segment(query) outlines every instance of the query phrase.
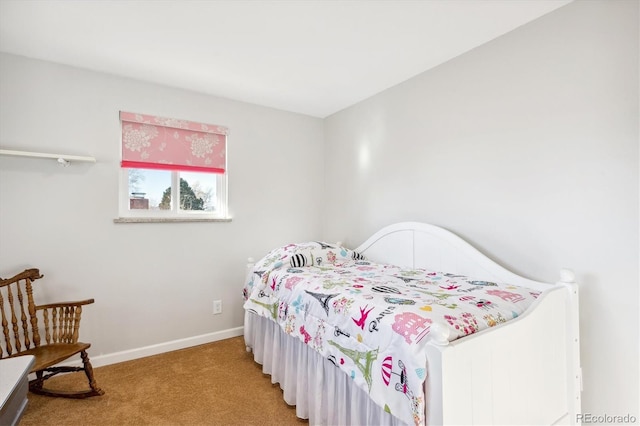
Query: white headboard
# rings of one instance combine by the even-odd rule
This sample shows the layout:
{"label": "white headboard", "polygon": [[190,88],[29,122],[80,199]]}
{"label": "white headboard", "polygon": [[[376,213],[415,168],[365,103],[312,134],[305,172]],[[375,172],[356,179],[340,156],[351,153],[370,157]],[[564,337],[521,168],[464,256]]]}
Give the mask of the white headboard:
{"label": "white headboard", "polygon": [[374,234],[356,249],[370,260],[410,268],[422,268],[440,272],[459,274],[480,280],[509,283],[543,291],[549,288],[553,284],[534,281],[518,275],[506,269],[490,259],[461,238],[449,231],[433,225],[415,222],[402,222],[385,227]]}

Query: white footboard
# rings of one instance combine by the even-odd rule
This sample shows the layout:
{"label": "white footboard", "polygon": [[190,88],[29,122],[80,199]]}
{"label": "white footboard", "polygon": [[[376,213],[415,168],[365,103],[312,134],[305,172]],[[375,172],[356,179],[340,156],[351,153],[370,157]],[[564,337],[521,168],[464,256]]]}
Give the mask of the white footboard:
{"label": "white footboard", "polygon": [[521,317],[508,323],[453,342],[446,346],[430,345],[428,352],[428,368],[429,374],[427,386],[427,424],[467,425],[480,424],[531,425],[574,424],[576,420],[575,401],[580,395],[567,378],[575,374],[568,348],[574,343],[571,339],[567,311],[571,297],[569,288],[558,287],[547,292]]}

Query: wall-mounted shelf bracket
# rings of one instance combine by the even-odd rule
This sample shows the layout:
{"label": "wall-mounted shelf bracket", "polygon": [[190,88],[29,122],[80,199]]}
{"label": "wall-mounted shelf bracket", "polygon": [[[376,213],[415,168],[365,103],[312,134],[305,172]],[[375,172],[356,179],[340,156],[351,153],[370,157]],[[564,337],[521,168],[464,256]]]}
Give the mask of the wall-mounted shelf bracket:
{"label": "wall-mounted shelf bracket", "polygon": [[36,158],[44,158],[53,159],[57,160],[60,164],[66,167],[72,162],[88,162],[95,163],[96,161],[95,157],[87,156],[83,156],[60,154],[43,153],[24,151],[0,149],[0,155],[11,156],[29,157]]}

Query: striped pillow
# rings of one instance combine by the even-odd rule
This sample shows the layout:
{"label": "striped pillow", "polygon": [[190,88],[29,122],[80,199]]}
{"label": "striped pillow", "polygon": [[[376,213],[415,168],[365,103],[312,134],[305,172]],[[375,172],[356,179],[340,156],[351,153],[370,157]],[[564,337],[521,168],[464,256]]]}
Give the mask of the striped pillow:
{"label": "striped pillow", "polygon": [[352,254],[352,258],[357,261],[360,260],[364,260],[365,258],[365,256],[360,253],[354,251]]}
{"label": "striped pillow", "polygon": [[307,265],[307,258],[302,254],[293,254],[290,259],[290,263],[292,267],[303,267]]}

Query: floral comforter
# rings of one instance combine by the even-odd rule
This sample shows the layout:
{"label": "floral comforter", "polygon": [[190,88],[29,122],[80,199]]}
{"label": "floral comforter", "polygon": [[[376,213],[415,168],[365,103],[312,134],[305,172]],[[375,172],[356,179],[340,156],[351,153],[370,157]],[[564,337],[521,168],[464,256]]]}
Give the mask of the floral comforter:
{"label": "floral comforter", "polygon": [[438,321],[449,326],[452,340],[507,321],[520,315],[538,296],[539,292],[510,285],[476,280],[464,276],[419,269],[415,270],[370,262],[352,250],[318,242],[291,244],[274,250],[256,263],[244,289],[245,309],[277,322],[285,333],[297,338],[314,349],[351,377],[357,386],[365,390],[378,405],[408,424],[424,424],[425,407],[424,382],[426,378],[426,357],[424,349],[431,324]]}

